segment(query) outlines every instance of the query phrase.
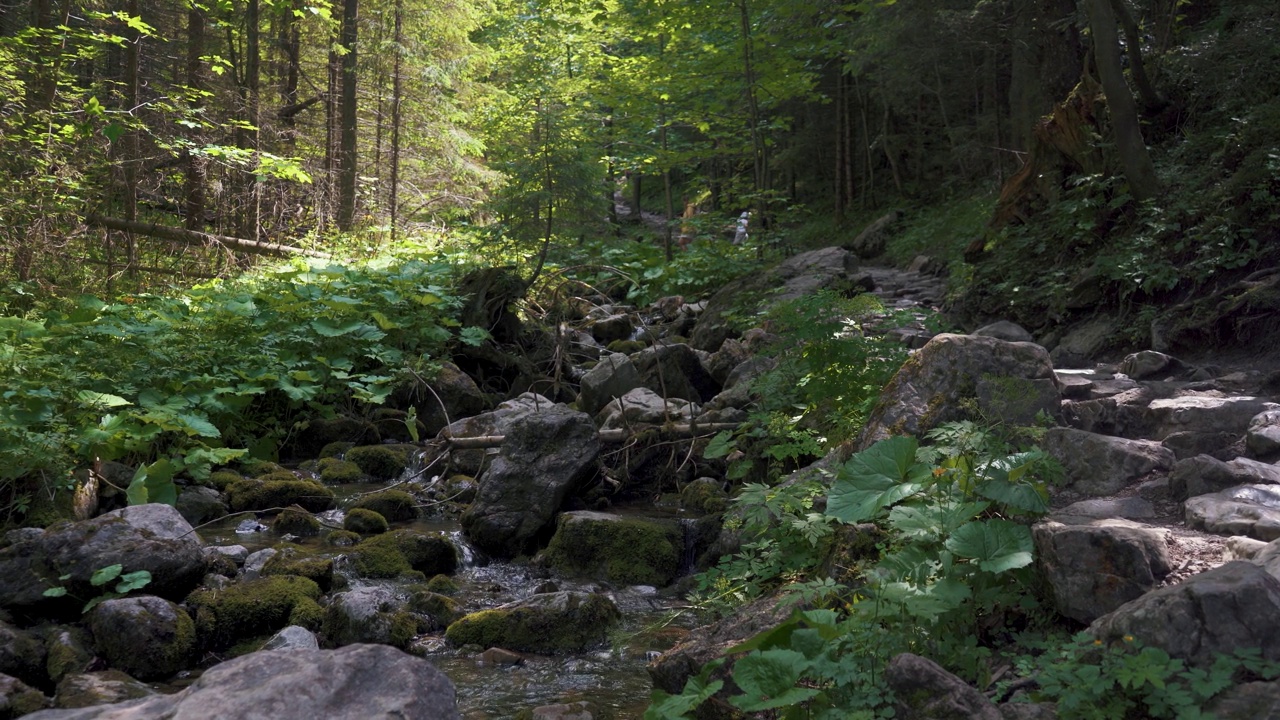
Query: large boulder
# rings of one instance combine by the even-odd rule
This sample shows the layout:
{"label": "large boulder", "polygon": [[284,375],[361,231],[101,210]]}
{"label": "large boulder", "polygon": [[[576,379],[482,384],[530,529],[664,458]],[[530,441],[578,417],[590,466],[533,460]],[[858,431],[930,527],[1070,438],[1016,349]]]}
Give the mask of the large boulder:
{"label": "large boulder", "polygon": [[1257,457],[1270,457],[1280,453],[1280,410],[1269,410],[1258,414],[1251,419],[1246,434],[1246,447],[1251,455]]}
{"label": "large boulder", "polygon": [[46,706],[46,698],[41,692],[18,679],[4,674],[0,674],[0,719],[7,720],[18,717],[25,716]]}
{"label": "large boulder", "polygon": [[172,602],[153,596],[137,596],[107,600],[97,605],[87,617],[99,652],[113,667],[141,680],[152,680],[165,678],[186,667],[193,658],[197,644],[194,623],[184,610]]}
{"label": "large boulder", "polygon": [[412,614],[404,611],[406,600],[387,587],[364,587],[335,595],[326,612],[324,623],[324,634],[328,643],[339,646],[361,643],[374,643],[390,645],[405,649],[417,633],[417,621]]}
{"label": "large boulder", "polygon": [[27,716],[32,720],[150,720],[156,718],[182,718],[186,720],[223,720],[227,718],[270,718],[274,720],[366,720],[370,718],[431,718],[435,720],[458,720],[454,685],[430,662],[385,645],[353,645],[334,650],[259,651],[214,666],[182,692],[109,705],[83,708],[46,710]]}
{"label": "large boulder", "polygon": [[1063,516],[1038,523],[1032,528],[1038,564],[1051,588],[1056,609],[1062,615],[1082,623],[1088,623],[1153,589],[1172,570],[1162,533],[1136,523],[1120,520],[1073,519]]}
{"label": "large boulder", "polygon": [[417,420],[422,426],[425,437],[433,436],[452,421],[480,414],[491,408],[488,398],[471,377],[450,361],[441,361],[436,376],[428,380],[416,377],[399,385],[392,393],[388,401],[388,407],[403,409],[415,408]]}
{"label": "large boulder", "polygon": [[442,534],[420,532],[408,529],[402,529],[368,538],[356,545],[349,554],[350,566],[358,576],[369,578],[394,578],[416,571],[427,577],[443,574],[451,574],[457,569],[457,550],[453,543]]}
{"label": "large boulder", "polygon": [[674,522],[635,518],[625,518],[613,514],[589,511],[564,512],[558,518],[556,531],[546,551],[546,558],[552,567],[564,574],[590,577],[620,584],[668,585],[680,570],[684,546],[683,532]]}
{"label": "large boulder", "polygon": [[1169,491],[1172,500],[1179,501],[1192,497],[1215,493],[1241,485],[1256,484],[1280,484],[1280,467],[1259,462],[1245,458],[1237,458],[1224,462],[1208,455],[1199,455],[1176,462],[1169,475]]}
{"label": "large boulder", "polygon": [[29,685],[38,686],[47,683],[46,663],[48,655],[45,645],[34,631],[24,630],[12,626],[0,619],[0,673],[14,677]]}
{"label": "large boulder", "polygon": [[1188,499],[1183,507],[1188,527],[1214,533],[1230,535],[1242,535],[1269,542],[1280,538],[1280,485],[1243,485],[1218,492]]}
{"label": "large boulder", "polygon": [[709,400],[721,391],[721,387],[704,367],[697,354],[688,345],[663,343],[645,349],[631,356],[643,386],[666,398],[677,398],[699,403]]}
{"label": "large boulder", "polygon": [[119,670],[99,671],[69,674],[58,683],[54,700],[54,708],[83,708],[117,703],[157,695],[156,691],[142,682]]}
{"label": "large boulder", "polygon": [[909,653],[902,653],[890,659],[885,672],[885,681],[894,692],[896,717],[905,720],[1002,720],[1001,711],[985,695],[931,660]]}
{"label": "large boulder", "polygon": [[446,638],[455,646],[478,644],[483,647],[500,647],[521,652],[557,654],[583,651],[606,641],[608,631],[621,617],[616,605],[604,595],[562,591],[534,595],[528,598],[494,608],[466,615],[447,627]]}
{"label": "large boulder", "polygon": [[[89,582],[98,569],[121,564],[125,573],[148,571],[152,578],[147,592],[178,601],[200,582],[206,567],[201,541],[190,525],[171,505],[152,504],[123,508],[90,520],[53,526],[42,532],[25,532],[10,536],[14,541],[0,549],[0,606],[28,614],[46,616],[78,612],[84,601],[73,598],[92,598],[103,591]],[[45,598],[44,591],[65,586],[68,595],[63,598]]]}
{"label": "large boulder", "polygon": [[689,422],[699,413],[699,405],[675,398],[665,399],[648,388],[636,388],[609,402],[596,414],[596,421],[602,429],[618,429],[648,424],[659,425],[669,422]]}
{"label": "large boulder", "polygon": [[1066,474],[1066,487],[1075,492],[1090,496],[1108,495],[1117,492],[1151,472],[1170,469],[1174,464],[1173,452],[1154,441],[1132,440],[1097,434],[1071,428],[1051,428],[1045,435],[1042,448],[1064,466]]}
{"label": "large boulder", "polygon": [[[458,420],[441,430],[439,435],[446,438],[461,438],[504,435],[511,424],[530,415],[547,410],[555,404],[549,399],[536,393],[528,392],[503,402],[492,411]],[[498,452],[479,449],[451,450],[450,463],[457,472],[474,477],[481,473]]]}
{"label": "large boulder", "polygon": [[320,587],[312,580],[295,576],[274,576],[259,578],[231,585],[220,590],[204,589],[192,593],[186,603],[193,615],[200,644],[206,649],[221,650],[244,638],[274,633],[290,625],[317,626],[322,612],[317,602],[321,595]]}
{"label": "large boulder", "polygon": [[853,275],[858,267],[856,257],[842,248],[830,247],[796,255],[765,271],[750,274],[726,284],[710,298],[695,327],[690,344],[700,350],[715,352],[725,340],[737,334],[730,320],[730,315],[736,310],[744,310],[750,316],[766,305],[813,294],[822,289],[842,291],[853,287]]}
{"label": "large boulder", "polygon": [[536,539],[547,529],[566,497],[594,474],[600,447],[596,427],[589,416],[558,404],[514,422],[508,428],[499,453],[481,479],[476,498],[461,518],[463,529],[474,544],[484,551],[497,556],[512,557],[532,549]]}
{"label": "large boulder", "polygon": [[612,400],[623,396],[629,391],[641,386],[641,378],[630,358],[623,353],[610,353],[601,357],[598,363],[584,375],[580,382],[580,390],[578,398],[579,409],[593,416],[599,409]]}
{"label": "large boulder", "polygon": [[1094,637],[1106,643],[1132,636],[1145,645],[1159,647],[1175,657],[1201,667],[1210,665],[1218,653],[1229,654],[1242,647],[1259,648],[1265,660],[1280,660],[1280,625],[1274,621],[1280,614],[1280,582],[1261,566],[1245,561],[1236,561],[1191,577],[1179,584],[1156,589],[1093,622],[1087,631]]}
{"label": "large boulder", "polygon": [[882,392],[857,443],[857,449],[865,449],[879,440],[898,434],[919,435],[940,424],[961,418],[963,400],[976,401],[979,412],[1028,424],[1039,412],[1056,413],[1061,403],[1052,365],[1044,348],[1031,343],[1012,343],[981,336],[942,334],[933,338],[902,367]]}
{"label": "large boulder", "polygon": [[1246,433],[1254,417],[1265,411],[1278,409],[1275,404],[1256,397],[1222,397],[1195,395],[1186,395],[1178,397],[1153,400],[1148,407],[1152,422],[1156,429],[1156,437],[1162,439],[1176,432],[1217,433],[1230,433],[1239,437]]}

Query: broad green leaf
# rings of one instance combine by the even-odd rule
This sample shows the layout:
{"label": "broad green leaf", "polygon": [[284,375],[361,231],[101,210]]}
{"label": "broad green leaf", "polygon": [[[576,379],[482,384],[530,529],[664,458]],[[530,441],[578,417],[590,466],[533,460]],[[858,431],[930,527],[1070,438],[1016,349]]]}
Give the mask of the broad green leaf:
{"label": "broad green leaf", "polygon": [[98,569],[93,573],[90,579],[90,584],[96,587],[99,587],[112,581],[119,577],[123,569],[122,564],[115,564]]}
{"label": "broad green leaf", "polygon": [[841,469],[830,492],[827,510],[827,514],[845,523],[856,523],[874,518],[884,509],[920,491],[930,476],[930,467],[915,462],[917,440],[909,437],[895,437],[878,442],[866,450],[854,455]]}
{"label": "broad green leaf", "polygon": [[145,570],[141,570],[128,573],[120,576],[120,581],[116,586],[115,591],[122,594],[144,587],[150,583],[152,579],[151,573]]}
{"label": "broad green leaf", "polygon": [[726,456],[735,449],[736,445],[731,431],[726,430],[719,433],[710,440],[703,452],[704,459],[718,459]]}
{"label": "broad green leaf", "polygon": [[82,390],[77,393],[77,398],[81,403],[92,406],[105,407],[119,407],[133,405],[130,401],[116,395],[85,390]]}
{"label": "broad green leaf", "polygon": [[185,427],[185,431],[188,435],[204,437],[220,437],[221,434],[217,427],[210,423],[207,419],[197,415],[186,413],[176,415],[176,417]]}
{"label": "broad green leaf", "polygon": [[729,699],[734,706],[749,712],[754,712],[783,707],[800,703],[818,694],[819,690],[812,688],[799,688],[796,684],[809,666],[809,662],[802,653],[792,650],[774,649],[761,652],[753,652],[738,660],[733,667],[733,679],[745,693]]}
{"label": "broad green leaf", "polygon": [[130,505],[135,505],[151,503],[176,504],[177,489],[172,480],[178,469],[168,458],[162,458],[154,463],[139,468],[126,491],[126,495]]}
{"label": "broad green leaf", "polygon": [[1032,561],[1033,542],[1030,530],[1024,526],[1004,519],[992,519],[971,522],[958,528],[945,543],[946,548],[960,557],[976,560],[982,570],[993,573],[999,573],[1029,565]]}
{"label": "broad green leaf", "polygon": [[43,591],[42,596],[53,598],[66,596],[68,591],[65,587],[60,586],[49,588]]}

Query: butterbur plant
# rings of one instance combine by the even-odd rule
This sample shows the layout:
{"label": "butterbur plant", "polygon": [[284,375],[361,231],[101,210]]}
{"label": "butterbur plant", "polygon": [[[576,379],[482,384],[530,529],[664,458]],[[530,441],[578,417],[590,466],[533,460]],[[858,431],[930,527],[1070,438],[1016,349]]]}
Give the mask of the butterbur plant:
{"label": "butterbur plant", "polygon": [[[99,569],[90,577],[90,586],[97,588],[101,588],[115,581],[116,583],[112,591],[105,592],[88,600],[82,608],[82,613],[87,613],[103,601],[121,597],[134,590],[142,589],[152,581],[151,573],[145,570],[123,573],[123,564],[114,564]],[[46,589],[43,593],[44,597],[55,598],[69,595],[67,587],[58,586]],[[59,576],[63,583],[70,579],[71,574]]]}

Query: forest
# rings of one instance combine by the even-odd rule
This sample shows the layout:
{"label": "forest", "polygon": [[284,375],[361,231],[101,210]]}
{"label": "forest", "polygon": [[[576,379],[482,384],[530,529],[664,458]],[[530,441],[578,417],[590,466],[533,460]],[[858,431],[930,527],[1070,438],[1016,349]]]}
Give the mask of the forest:
{"label": "forest", "polygon": [[[787,589],[808,604],[736,647],[738,670],[718,659],[654,697],[644,717],[892,717],[895,706],[879,669],[894,652],[921,652],[983,688],[1034,675],[1061,717],[1194,717],[1231,680],[1274,678],[1280,657],[1225,656],[1204,676],[1154,646],[1100,650],[1056,626],[1022,554],[990,549],[1027,542],[1062,471],[1038,449],[1051,422],[1042,416],[1018,425],[980,414],[853,452],[908,354],[883,328],[965,332],[999,319],[1017,323],[1047,350],[1081,365],[1141,350],[1270,366],[1280,326],[1280,9],[1272,0],[642,0],[0,0],[0,529],[43,527],[81,515],[88,480],[115,504],[174,503],[181,492],[203,486],[234,500],[236,486],[308,462],[320,478],[324,429],[420,446],[453,421],[534,392],[587,411],[583,378],[609,351],[635,355],[691,307],[714,308],[745,348],[757,323],[776,334],[765,352],[776,365],[753,379],[751,411],[701,437],[690,419],[626,440],[688,451],[655,473],[709,471],[728,488],[723,520],[756,539],[702,564],[681,589],[704,625]],[[769,269],[821,248],[842,248],[889,277],[926,278],[898,294],[927,299],[915,315],[849,286],[767,307]],[[878,570],[918,593],[892,612],[829,566],[837,526],[889,528]],[[579,500],[605,507],[671,491],[664,484],[630,486],[609,468]],[[837,456],[842,468],[824,483],[793,475]],[[421,399],[461,376],[477,397]],[[585,365],[567,349],[581,331],[601,342]],[[638,318],[617,336],[596,329],[613,310]],[[715,354],[691,321],[668,336]],[[738,294],[725,308],[708,299],[725,287]],[[1280,374],[1252,389],[1280,391]]]}

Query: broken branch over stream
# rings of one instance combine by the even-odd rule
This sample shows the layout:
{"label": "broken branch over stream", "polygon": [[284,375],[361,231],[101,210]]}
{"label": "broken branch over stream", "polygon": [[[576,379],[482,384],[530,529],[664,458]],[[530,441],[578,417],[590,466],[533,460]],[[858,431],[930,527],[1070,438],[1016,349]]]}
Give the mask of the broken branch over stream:
{"label": "broken branch over stream", "polygon": [[[680,439],[691,439],[705,434],[737,429],[742,423],[709,423],[703,424],[652,426],[641,429],[615,429],[601,430],[598,435],[600,441],[613,443],[626,441],[643,434],[656,431],[658,438],[667,440]],[[490,435],[486,436],[456,437],[440,437],[453,449],[483,449],[500,447],[505,439],[506,435]]]}

